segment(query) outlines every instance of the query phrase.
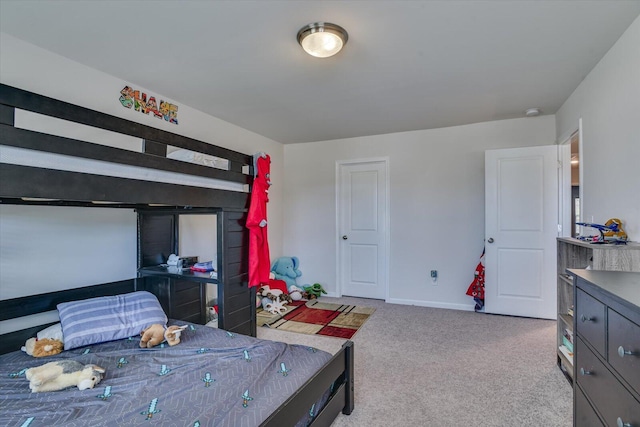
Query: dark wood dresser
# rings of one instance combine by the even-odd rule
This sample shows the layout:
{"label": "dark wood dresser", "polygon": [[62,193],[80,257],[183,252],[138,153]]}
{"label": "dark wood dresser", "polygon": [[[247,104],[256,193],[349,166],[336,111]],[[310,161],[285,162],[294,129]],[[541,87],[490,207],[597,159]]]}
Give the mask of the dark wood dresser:
{"label": "dark wood dresser", "polygon": [[573,270],[568,271],[573,275],[575,288],[574,297],[575,314],[574,319],[575,342],[574,347],[574,427],[603,426],[640,427],[640,273],[613,271]]}

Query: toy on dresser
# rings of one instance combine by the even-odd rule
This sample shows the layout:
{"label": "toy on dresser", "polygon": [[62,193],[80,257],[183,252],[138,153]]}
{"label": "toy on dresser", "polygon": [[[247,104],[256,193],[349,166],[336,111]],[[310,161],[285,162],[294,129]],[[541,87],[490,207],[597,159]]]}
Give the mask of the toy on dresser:
{"label": "toy on dresser", "polygon": [[599,231],[600,235],[584,236],[578,236],[578,239],[597,244],[611,243],[612,244],[626,244],[628,237],[622,226],[622,221],[617,218],[610,218],[605,224],[601,224],[582,222],[576,222],[576,225],[593,228]]}

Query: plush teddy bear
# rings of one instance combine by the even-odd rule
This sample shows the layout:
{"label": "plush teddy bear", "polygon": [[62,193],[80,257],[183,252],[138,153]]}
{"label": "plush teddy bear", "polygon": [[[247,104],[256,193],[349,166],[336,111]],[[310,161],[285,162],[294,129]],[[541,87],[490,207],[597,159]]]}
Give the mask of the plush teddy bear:
{"label": "plush teddy bear", "polygon": [[141,339],[139,344],[141,348],[151,348],[161,343],[164,339],[164,335],[165,327],[160,324],[154,324],[146,328],[141,331]]}
{"label": "plush teddy bear", "polygon": [[141,332],[142,337],[140,343],[140,348],[151,348],[165,341],[171,346],[177,345],[180,341],[181,332],[188,327],[188,325],[180,326],[170,326],[165,329],[165,326],[160,324],[153,324]]}
{"label": "plush teddy bear", "polygon": [[280,257],[272,264],[271,270],[274,274],[275,279],[286,281],[287,289],[291,294],[291,286],[297,286],[296,279],[302,275],[302,272],[298,269],[299,261],[297,257]]}
{"label": "plush teddy bear", "polygon": [[61,353],[64,349],[64,343],[61,341],[55,339],[45,338],[40,339],[36,338],[29,338],[25,343],[25,347],[24,345],[21,350],[34,357],[42,357],[55,355]]}

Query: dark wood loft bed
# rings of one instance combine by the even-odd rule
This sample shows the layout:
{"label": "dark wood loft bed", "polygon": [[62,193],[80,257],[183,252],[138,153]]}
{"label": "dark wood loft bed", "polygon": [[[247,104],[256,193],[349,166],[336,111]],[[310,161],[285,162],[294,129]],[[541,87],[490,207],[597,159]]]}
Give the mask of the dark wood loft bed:
{"label": "dark wood loft bed", "polygon": [[[2,163],[0,170],[0,203],[35,204],[135,208],[139,213],[139,224],[144,227],[147,216],[140,213],[180,211],[184,214],[202,212],[216,213],[218,226],[218,278],[209,282],[218,284],[219,325],[226,329],[245,334],[255,336],[255,303],[247,284],[248,233],[243,226],[248,204],[248,192],[184,185],[21,165]],[[138,167],[230,182],[249,186],[252,181],[252,156],[247,155],[53,99],[8,86],[2,85],[0,89],[0,125],[1,145],[122,165]],[[14,127],[15,108],[142,139],[142,153]],[[148,267],[140,255],[148,249],[147,240],[138,239],[138,266],[142,274],[137,287],[156,293],[166,311],[172,314],[176,292],[182,292],[182,299],[187,295],[193,309],[178,313],[177,319],[206,323],[206,310],[202,279],[190,285],[188,278],[179,282],[171,275],[165,275],[164,280],[144,274],[144,267]],[[168,145],[227,159],[228,171],[166,158]],[[177,252],[176,230],[160,230],[172,233],[170,241],[162,243],[165,256]],[[243,167],[250,173],[243,174]]]}
{"label": "dark wood loft bed", "polygon": [[[53,310],[59,302],[116,294],[142,289],[153,291],[161,277],[164,291],[157,294],[164,308],[171,303],[169,295],[180,285],[168,274],[145,274],[144,248],[141,249],[140,219],[158,216],[173,217],[183,214],[216,213],[218,236],[217,279],[208,281],[218,285],[221,328],[252,336],[256,335],[255,312],[255,290],[247,287],[247,231],[244,225],[252,180],[252,156],[158,129],[5,85],[0,85],[0,148],[9,147],[145,169],[193,177],[218,180],[244,186],[245,192],[173,182],[157,182],[144,179],[31,166],[26,164],[0,163],[0,203],[9,204],[94,207],[133,208],[139,213],[138,260],[139,276],[128,280],[0,301],[0,321]],[[353,410],[353,343],[349,342],[337,354],[263,424],[271,426],[293,425],[302,411],[336,381],[331,398],[313,422],[313,426],[329,425],[340,411],[348,415]],[[142,139],[142,153],[14,127],[15,109],[23,110]],[[224,170],[166,158],[169,146],[228,160],[228,168]],[[3,335],[0,350],[2,354],[15,350],[45,324]],[[205,303],[200,296],[200,306]]]}

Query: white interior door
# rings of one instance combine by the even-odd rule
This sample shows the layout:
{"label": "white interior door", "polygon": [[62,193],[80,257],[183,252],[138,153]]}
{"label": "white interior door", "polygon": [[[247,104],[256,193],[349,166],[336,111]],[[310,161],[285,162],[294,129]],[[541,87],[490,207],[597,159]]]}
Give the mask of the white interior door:
{"label": "white interior door", "polygon": [[486,241],[485,264],[485,311],[491,313],[551,319],[556,319],[557,284],[556,279],[556,238],[558,234],[558,202],[559,198],[558,145],[511,149],[485,151],[485,237]]}
{"label": "white interior door", "polygon": [[338,281],[341,294],[369,298],[386,299],[387,291],[387,244],[388,240],[387,173],[387,160],[382,160],[357,162],[339,163],[337,172],[338,192],[337,204],[338,216]]}

